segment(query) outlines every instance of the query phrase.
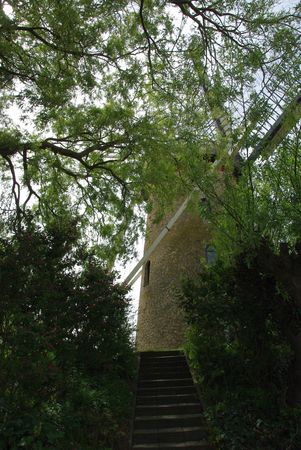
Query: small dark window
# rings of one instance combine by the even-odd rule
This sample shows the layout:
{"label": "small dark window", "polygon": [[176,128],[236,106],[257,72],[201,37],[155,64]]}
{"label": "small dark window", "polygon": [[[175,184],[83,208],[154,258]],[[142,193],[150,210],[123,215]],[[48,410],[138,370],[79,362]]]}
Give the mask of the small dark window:
{"label": "small dark window", "polygon": [[215,263],[216,259],[217,256],[216,251],[213,246],[209,245],[207,245],[205,249],[205,255],[206,261],[208,265],[211,265]]}
{"label": "small dark window", "polygon": [[148,260],[145,265],[144,274],[144,287],[148,285],[149,285],[150,273],[150,261]]}

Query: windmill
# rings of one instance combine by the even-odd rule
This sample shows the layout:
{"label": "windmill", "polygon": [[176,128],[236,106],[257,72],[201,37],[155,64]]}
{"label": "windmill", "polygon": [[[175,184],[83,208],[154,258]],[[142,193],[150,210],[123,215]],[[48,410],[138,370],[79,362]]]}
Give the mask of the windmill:
{"label": "windmill", "polygon": [[[210,263],[211,250],[209,246],[210,238],[210,231],[207,225],[198,215],[186,210],[193,192],[185,200],[180,201],[175,206],[174,211],[159,224],[155,224],[151,214],[147,219],[147,231],[143,257],[127,277],[124,282],[130,286],[141,276],[141,284],[137,331],[137,351],[164,350],[170,350],[180,348],[183,343],[186,326],[182,311],[178,308],[175,296],[176,290],[180,288],[182,275],[196,276],[200,271],[200,257],[205,257]],[[288,93],[281,82],[275,86],[272,75],[269,80],[259,92],[256,101],[265,102],[268,114],[249,123],[236,146],[231,144],[231,128],[228,114],[221,108],[212,114],[212,118],[208,125],[208,131],[214,140],[214,132],[221,133],[228,138],[226,157],[234,159],[243,151],[246,140],[251,136],[256,143],[251,154],[247,155],[242,164],[255,161],[260,157],[266,158],[271,154],[301,117],[301,92],[294,96]],[[212,170],[217,170],[223,163],[222,158],[215,160],[212,165]],[[239,107],[233,114],[240,115]],[[250,101],[249,111],[253,106]]]}

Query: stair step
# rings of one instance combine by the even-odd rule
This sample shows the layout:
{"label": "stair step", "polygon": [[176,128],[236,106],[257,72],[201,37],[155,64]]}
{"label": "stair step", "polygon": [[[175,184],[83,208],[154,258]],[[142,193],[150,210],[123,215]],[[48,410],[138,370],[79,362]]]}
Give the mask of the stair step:
{"label": "stair step", "polygon": [[136,406],[132,439],[133,444],[131,450],[157,450],[161,449],[170,450],[213,450],[206,439],[206,428],[202,412],[202,407],[184,354],[180,351],[167,351],[165,352],[149,352],[141,353],[139,377],[137,389]]}
{"label": "stair step", "polygon": [[137,444],[133,446],[133,450],[161,450],[159,449],[170,450],[180,449],[189,450],[212,450],[212,446],[209,445],[207,441],[203,440],[199,441],[195,441],[178,443],[173,443],[171,446],[168,442],[167,444],[162,443],[158,445],[150,444]]}
{"label": "stair step", "polygon": [[182,351],[174,351],[170,350],[172,351],[159,351],[141,352],[140,354],[140,358],[145,359],[160,357],[171,357],[184,356]]}
{"label": "stair step", "polygon": [[140,372],[145,371],[167,371],[182,370],[189,369],[187,365],[186,361],[175,361],[171,364],[170,362],[158,363],[153,363],[143,364],[140,369]]}
{"label": "stair step", "polygon": [[192,403],[184,403],[174,404],[152,405],[146,405],[140,406],[142,405],[136,407],[136,411],[137,415],[141,416],[146,415],[151,415],[151,416],[155,415],[178,414],[184,414],[186,413],[191,414],[200,412],[202,409],[199,402]]}
{"label": "stair step", "polygon": [[142,367],[143,368],[168,368],[183,367],[187,367],[187,364],[186,359],[181,357],[182,358],[174,358],[170,360],[166,358],[162,358],[159,360],[153,360],[141,361]]}
{"label": "stair step", "polygon": [[141,364],[146,367],[153,366],[157,366],[166,367],[167,365],[172,367],[176,365],[182,365],[187,364],[186,359],[185,357],[181,356],[166,356],[164,357],[158,357],[150,358],[142,360],[140,358],[140,364]]}
{"label": "stair step", "polygon": [[149,373],[139,377],[138,384],[140,384],[143,382],[155,381],[157,382],[161,380],[162,381],[166,381],[166,379],[169,383],[173,383],[178,380],[188,379],[188,377],[191,383],[192,381],[191,377],[190,379],[189,377],[189,373],[185,372],[177,373],[171,374],[173,373],[167,374],[162,372],[158,374],[155,374]]}
{"label": "stair step", "polygon": [[172,404],[176,404],[186,402],[194,402],[198,401],[198,398],[196,394],[174,394],[172,395],[165,395],[143,396],[138,396],[136,400],[136,404],[139,405],[151,405]]}
{"label": "stair step", "polygon": [[149,396],[158,395],[166,395],[177,394],[192,393],[196,393],[194,385],[189,385],[191,386],[176,386],[154,387],[138,387],[138,390],[137,395]]}
{"label": "stair step", "polygon": [[154,370],[141,371],[140,375],[139,376],[139,380],[152,379],[158,379],[162,378],[166,379],[183,378],[191,377],[191,375],[188,369],[186,368],[185,368],[180,370],[176,369],[172,371],[162,370],[158,370],[154,371]]}
{"label": "stair step", "polygon": [[165,367],[170,366],[168,367],[181,366],[187,364],[186,359],[185,357],[179,356],[167,356],[165,357],[161,357],[151,358],[143,360],[140,360],[140,364],[144,367],[157,366],[161,367]]}
{"label": "stair step", "polygon": [[161,379],[149,380],[143,381],[139,381],[138,383],[138,387],[158,387],[175,386],[179,387],[180,386],[193,386],[193,382],[191,377],[187,378],[181,378]]}
{"label": "stair step", "polygon": [[139,375],[140,377],[145,375],[152,374],[157,375],[161,373],[164,374],[170,374],[186,372],[191,378],[191,374],[187,366],[182,365],[184,366],[175,365],[174,367],[170,367],[169,365],[165,367],[157,367],[159,366],[153,367],[154,366],[140,368],[140,372]]}
{"label": "stair step", "polygon": [[136,430],[133,437],[133,444],[150,443],[154,443],[158,444],[165,443],[176,443],[188,441],[193,441],[200,440],[205,438],[205,433],[203,428],[195,426],[197,427],[179,427],[159,429],[146,429]]}
{"label": "stair step", "polygon": [[164,415],[144,416],[136,416],[134,423],[134,429],[151,429],[155,428],[159,429],[164,428],[183,427],[196,426],[201,426],[203,417],[201,413],[196,413],[192,414],[168,414]]}
{"label": "stair step", "polygon": [[135,430],[134,433],[135,435],[148,434],[157,434],[161,435],[166,433],[169,432],[175,432],[182,431],[186,432],[199,430],[203,430],[204,433],[205,428],[200,426],[188,426],[186,427],[174,427],[159,429],[153,428],[155,429],[143,429]]}

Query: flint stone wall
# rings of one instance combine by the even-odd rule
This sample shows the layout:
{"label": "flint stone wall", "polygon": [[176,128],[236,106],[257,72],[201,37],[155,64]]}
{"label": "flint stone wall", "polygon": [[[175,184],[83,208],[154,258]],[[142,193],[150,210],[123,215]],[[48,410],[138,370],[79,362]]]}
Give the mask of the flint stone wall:
{"label": "flint stone wall", "polygon": [[[206,223],[202,222],[197,213],[185,211],[172,228],[163,239],[157,248],[150,257],[150,269],[149,284],[144,287],[145,265],[143,269],[139,305],[136,344],[138,351],[162,350],[178,349],[183,346],[185,331],[187,327],[183,313],[177,303],[176,292],[180,289],[183,276],[196,277],[201,271],[200,258],[205,256],[205,248],[209,241],[209,235]],[[173,215],[174,211],[158,224],[154,224],[151,214],[148,219],[147,232],[144,251],[150,246]]]}

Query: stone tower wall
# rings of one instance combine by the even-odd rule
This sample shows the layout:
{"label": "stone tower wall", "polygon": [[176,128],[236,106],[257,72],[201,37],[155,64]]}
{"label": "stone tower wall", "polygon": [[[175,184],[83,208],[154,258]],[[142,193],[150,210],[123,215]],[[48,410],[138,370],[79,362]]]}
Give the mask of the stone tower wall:
{"label": "stone tower wall", "polygon": [[[138,351],[179,349],[183,344],[186,325],[182,310],[178,307],[175,294],[181,286],[182,277],[186,275],[192,277],[197,276],[201,269],[200,262],[201,256],[205,256],[205,248],[209,241],[209,234],[206,224],[200,220],[199,215],[186,210],[167,234],[149,258],[149,284],[145,286],[145,271],[146,263],[143,268],[139,305],[136,343]],[[162,230],[177,209],[168,216],[160,224],[154,224],[152,216],[148,216],[147,233],[144,251],[146,251]]]}

